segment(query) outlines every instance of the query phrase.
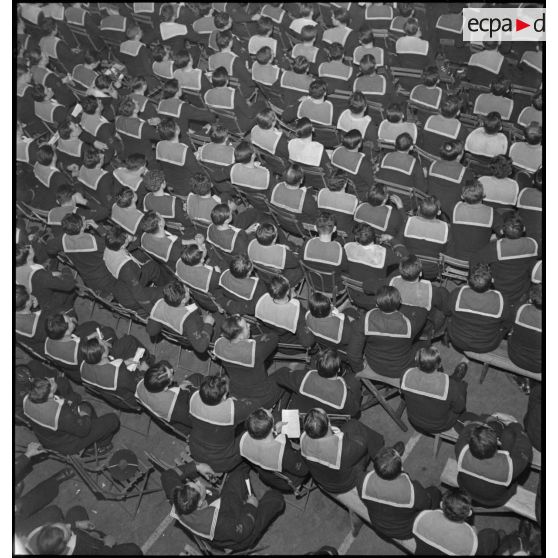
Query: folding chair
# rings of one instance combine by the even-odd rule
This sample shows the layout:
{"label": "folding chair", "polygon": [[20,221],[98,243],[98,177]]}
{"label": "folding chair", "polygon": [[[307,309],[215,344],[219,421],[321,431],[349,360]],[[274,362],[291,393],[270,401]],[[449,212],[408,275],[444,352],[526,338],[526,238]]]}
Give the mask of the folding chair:
{"label": "folding chair", "polygon": [[282,175],[287,167],[286,160],[279,156],[268,152],[261,149],[257,146],[253,145],[254,148],[264,166],[268,167],[272,172]]}
{"label": "folding chair", "polygon": [[300,263],[304,273],[305,278],[309,286],[314,292],[318,292],[325,295],[331,299],[333,306],[337,307],[341,305],[347,300],[348,296],[346,288],[340,290],[337,284],[338,274],[336,271],[324,271],[313,268],[301,260]]}
{"label": "folding chair", "polygon": [[143,410],[139,403],[132,404],[116,393],[112,393],[107,390],[104,390],[85,381],[83,383],[85,390],[98,399],[102,400],[121,411],[133,413],[139,413]]}
{"label": "folding chair", "polygon": [[[356,374],[366,388],[383,408],[402,431],[406,432],[408,428],[401,418],[406,406],[405,400],[401,397],[401,401],[396,411],[389,404],[387,399],[400,393],[400,378],[391,378],[377,374],[367,365],[364,370]],[[383,387],[379,389],[374,385],[374,382],[383,384]],[[384,391],[383,395],[380,390]]]}
{"label": "folding chair", "polygon": [[290,160],[289,162],[298,164],[304,172],[304,182],[305,186],[311,187],[315,190],[318,191],[323,188],[327,188],[327,172],[320,167],[308,165],[294,161]]}
{"label": "folding chair", "polygon": [[305,513],[311,492],[317,489],[312,477],[310,476],[304,481],[301,484],[297,485],[286,475],[280,472],[274,471],[271,473],[285,483],[294,496],[296,500],[300,500],[304,498],[304,502],[303,506],[299,506],[292,502],[286,500],[287,504]]}
{"label": "folding chair", "polygon": [[417,69],[398,66],[391,66],[390,68],[393,78],[398,81],[399,87],[401,88],[400,93],[405,96],[409,95],[412,88],[422,82],[422,69]]}
{"label": "folding chair", "polygon": [[436,273],[434,278],[430,279],[432,281],[441,281],[441,263],[439,257],[433,257],[419,254],[415,254],[416,258],[420,260],[426,275],[426,274],[430,275],[427,270],[434,269]]}
{"label": "folding chair", "polygon": [[204,97],[201,91],[193,90],[182,87],[181,89],[183,98],[185,96],[190,103],[199,108],[205,108],[205,104]]}
{"label": "folding chair", "polygon": [[484,176],[492,174],[490,163],[491,163],[492,157],[478,155],[466,152],[462,161],[462,164],[466,165],[473,173],[477,177]]}
{"label": "folding chair", "polygon": [[[341,142],[339,138],[339,131],[335,125],[328,126],[319,124],[313,123],[315,134],[315,140],[325,146],[324,147],[328,149],[332,149],[338,147]],[[319,168],[318,166],[313,168]]]}
{"label": "folding chair", "polygon": [[25,218],[29,220],[38,222],[46,226],[48,223],[47,219],[48,215],[48,211],[41,210],[37,208],[33,208],[27,204],[20,201],[16,201],[16,208]]}
{"label": "folding chair", "polygon": [[457,259],[446,254],[440,252],[440,279],[442,283],[442,286],[446,287],[449,280],[459,285],[467,282],[470,264],[469,261]]}
{"label": "folding chair", "polygon": [[281,105],[285,102],[279,88],[256,82],[258,88],[266,100],[269,106],[279,117],[283,114],[284,110]]}
{"label": "folding chair", "polygon": [[363,299],[372,296],[365,293],[363,283],[362,281],[358,281],[346,275],[341,274],[341,279],[345,287],[349,300],[351,304],[358,308],[365,310],[370,309],[363,305],[363,303],[355,293],[357,293]]}
{"label": "folding chair", "polygon": [[273,270],[273,268],[267,267],[257,263],[252,262],[254,268],[257,274],[262,280],[266,285],[270,284],[273,279],[283,274],[280,270]]}
{"label": "folding chair", "polygon": [[268,202],[268,208],[270,213],[278,225],[288,236],[306,240],[311,238],[305,228],[301,218],[285,209],[277,207]]}
{"label": "folding chair", "polygon": [[152,420],[154,422],[162,429],[171,433],[178,438],[188,443],[189,441],[189,435],[185,433],[178,429],[170,423],[162,418],[155,414],[139,400],[137,401],[144,411],[145,410]]}
{"label": "folding chair", "polygon": [[246,131],[243,130],[239,124],[237,116],[233,110],[221,109],[207,106],[208,110],[214,114],[218,117],[219,121],[232,135],[237,137],[237,139],[242,139],[246,135]]}
{"label": "folding chair", "polygon": [[405,210],[410,214],[414,214],[417,210],[419,201],[423,199],[427,196],[424,192],[413,187],[406,186],[393,182],[381,179],[377,182],[386,185],[388,191],[391,196],[394,196],[400,200]]}
{"label": "folding chair", "polygon": [[93,38],[84,26],[82,26],[72,23],[67,22],[68,27],[72,33],[77,44],[78,44],[84,49],[91,49],[96,52],[102,51],[106,49],[106,46],[103,40],[99,37]]}

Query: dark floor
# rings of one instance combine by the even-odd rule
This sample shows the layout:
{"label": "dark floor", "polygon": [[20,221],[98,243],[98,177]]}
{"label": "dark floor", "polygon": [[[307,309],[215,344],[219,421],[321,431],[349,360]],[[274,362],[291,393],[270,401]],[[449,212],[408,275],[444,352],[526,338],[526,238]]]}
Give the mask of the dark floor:
{"label": "dark floor", "polygon": [[[285,513],[276,520],[259,544],[257,554],[284,554],[291,555],[309,552],[327,544],[339,549],[340,554],[394,555],[403,553],[398,547],[382,539],[365,525],[355,539],[350,533],[348,514],[344,509],[315,489],[311,494],[303,511],[304,501],[296,501],[289,496]],[[144,496],[137,515],[133,517],[137,499],[122,503],[98,501],[81,481],[74,478],[64,484],[55,502],[64,511],[76,504],[84,505],[90,512],[90,518],[100,530],[113,535],[120,542],[134,542],[143,547],[145,553],[154,555],[177,554],[182,552],[199,553],[184,531],[168,518],[170,507],[161,491]],[[443,441],[437,459],[432,456],[432,438],[419,435],[411,426],[404,434],[378,405],[363,413],[362,421],[383,434],[388,445],[400,440],[407,442],[405,470],[424,485],[439,484],[440,475],[447,458],[453,455],[453,446]],[[491,369],[484,383],[479,385],[480,367],[479,363],[470,363],[467,379],[469,384],[468,409],[474,412],[506,412],[522,420],[527,408],[527,398],[505,373]],[[115,448],[129,447],[145,462],[143,451],[147,450],[167,461],[172,461],[183,450],[183,443],[161,429],[145,415],[121,415],[122,428],[115,438]],[[518,526],[519,518],[512,516],[476,516],[476,527],[493,527],[510,532]],[[25,480],[26,490],[63,467],[60,463],[46,459],[33,470]],[[183,351],[177,369],[177,379],[192,372],[207,373],[207,363],[201,362],[189,352]],[[157,348],[157,356],[176,364],[178,356],[178,348],[162,341]],[[452,370],[461,357],[454,349],[440,346],[445,370]],[[96,308],[91,318],[109,325],[117,322],[107,310]],[[22,427],[16,427],[16,444],[24,445],[35,439],[30,431]],[[92,303],[79,299],[76,307],[81,320],[89,319]],[[524,485],[535,492],[540,474],[532,471]],[[131,333],[151,347],[144,330],[134,323]],[[101,401],[94,401],[100,415],[109,411],[109,407]],[[159,475],[156,471],[149,480],[149,487],[158,487]],[[126,333],[128,325],[125,319],[118,324],[118,335]],[[18,351],[15,359],[24,363],[29,358]],[[263,489],[256,479],[253,483],[256,494]]]}

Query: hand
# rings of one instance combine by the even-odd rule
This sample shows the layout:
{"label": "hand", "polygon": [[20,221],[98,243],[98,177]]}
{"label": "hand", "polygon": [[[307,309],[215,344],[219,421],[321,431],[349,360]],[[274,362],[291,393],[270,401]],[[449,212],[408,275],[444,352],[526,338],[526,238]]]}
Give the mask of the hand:
{"label": "hand", "polygon": [[507,425],[518,421],[517,420],[516,418],[508,414],[504,413],[497,412],[490,415],[493,417],[497,419],[504,424]]}
{"label": "hand", "polygon": [[88,200],[80,193],[82,192],[77,192],[72,196],[74,202],[81,205],[86,205],[88,204]]}
{"label": "hand", "polygon": [[203,235],[198,233],[198,234],[195,235],[194,240],[200,249],[205,245],[205,239]]}
{"label": "hand", "polygon": [[124,362],[126,366],[128,366],[134,364],[139,364],[133,359],[135,358],[129,358],[124,361]]}
{"label": "hand", "polygon": [[148,119],[148,123],[151,125],[158,125],[161,121],[162,120],[158,117],[155,117]]}
{"label": "hand", "polygon": [[277,435],[281,434],[281,433],[283,426],[288,424],[282,421],[279,421],[275,424],[274,429],[274,430]]}
{"label": "hand", "polygon": [[111,535],[106,535],[103,541],[105,545],[109,547],[113,547],[116,543],[116,542],[115,538]]}
{"label": "hand", "polygon": [[251,18],[252,21],[257,21],[261,18],[261,14],[257,13],[259,14],[254,14]]}
{"label": "hand", "polygon": [[95,140],[93,144],[95,148],[96,148],[103,151],[108,149],[108,146],[104,143],[100,141],[96,140]]}
{"label": "hand", "polygon": [[257,498],[252,494],[250,495],[248,495],[246,502],[247,503],[252,505],[256,507],[258,507],[259,503]]}
{"label": "hand", "polygon": [[27,447],[25,454],[26,457],[31,458],[34,456],[39,455],[46,452],[46,451],[39,442],[30,442]]}
{"label": "hand", "polygon": [[205,313],[202,318],[204,324],[214,325],[215,324],[215,320],[213,316],[209,313]]}
{"label": "hand", "polygon": [[92,521],[88,520],[82,520],[75,522],[75,527],[78,528],[86,530],[91,530],[95,529],[95,526]]}
{"label": "hand", "polygon": [[385,234],[380,235],[379,240],[380,243],[385,243],[390,242],[394,237],[391,235],[387,234],[383,233]]}
{"label": "hand", "polygon": [[214,470],[208,464],[202,463],[196,463],[196,470],[204,477],[208,480],[212,480],[209,478],[216,475],[216,474]]}
{"label": "hand", "polygon": [[185,389],[191,386],[193,386],[193,383],[186,379],[179,384],[179,386],[181,389]]}
{"label": "hand", "polygon": [[99,225],[92,219],[86,219],[85,222],[85,227],[91,227],[95,229],[97,229]]}
{"label": "hand", "polygon": [[256,231],[258,229],[259,225],[260,224],[256,222],[251,225],[246,229],[246,233],[249,234]]}

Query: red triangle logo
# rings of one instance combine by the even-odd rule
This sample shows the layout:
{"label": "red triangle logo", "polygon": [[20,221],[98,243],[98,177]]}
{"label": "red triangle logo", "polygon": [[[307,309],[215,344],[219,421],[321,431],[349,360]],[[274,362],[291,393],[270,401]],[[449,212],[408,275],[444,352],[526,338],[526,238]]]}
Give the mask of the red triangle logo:
{"label": "red triangle logo", "polygon": [[531,26],[531,25],[517,18],[516,19],[516,31],[520,31],[526,28]]}

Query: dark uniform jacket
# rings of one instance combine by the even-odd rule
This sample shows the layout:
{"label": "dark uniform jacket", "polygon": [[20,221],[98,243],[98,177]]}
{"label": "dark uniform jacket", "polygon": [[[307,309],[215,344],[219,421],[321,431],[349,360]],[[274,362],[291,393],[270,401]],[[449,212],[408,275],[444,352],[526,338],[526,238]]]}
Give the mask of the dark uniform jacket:
{"label": "dark uniform jacket", "polygon": [[421,431],[433,434],[446,431],[453,427],[460,414],[466,410],[467,384],[464,382],[459,382],[442,372],[426,373],[415,367],[406,371],[402,378],[401,385],[401,390],[407,404],[407,409],[409,420],[413,425]]}
{"label": "dark uniform jacket", "polygon": [[508,354],[513,363],[520,367],[536,373],[542,372],[542,310],[538,309],[533,304],[524,304],[517,309],[514,323],[508,341]]}

